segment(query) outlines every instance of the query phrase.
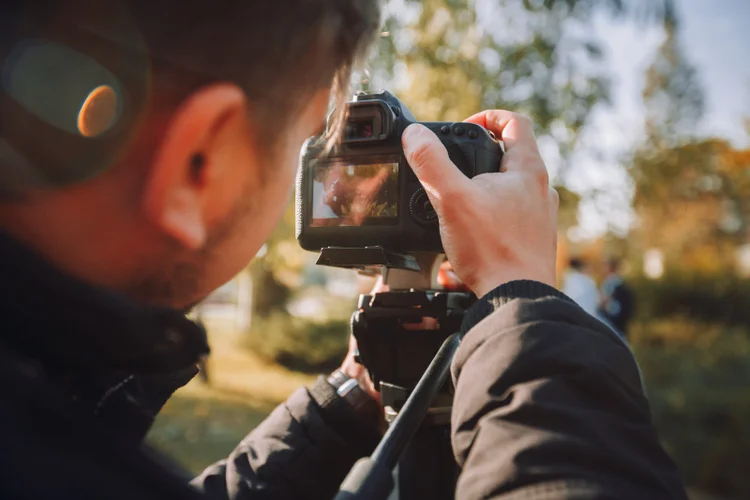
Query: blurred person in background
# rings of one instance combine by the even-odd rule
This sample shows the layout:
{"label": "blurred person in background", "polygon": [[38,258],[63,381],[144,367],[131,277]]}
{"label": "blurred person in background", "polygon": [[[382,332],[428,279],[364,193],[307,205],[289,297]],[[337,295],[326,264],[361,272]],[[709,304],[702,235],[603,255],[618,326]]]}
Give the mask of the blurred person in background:
{"label": "blurred person in background", "polygon": [[627,328],[629,323],[633,316],[635,307],[635,298],[633,290],[625,281],[620,272],[620,262],[616,259],[609,259],[606,264],[606,276],[600,288],[601,298],[599,308],[599,312],[623,337],[627,338]]}
{"label": "blurred person in background", "polygon": [[570,259],[569,264],[569,269],[566,273],[562,290],[566,295],[572,299],[585,311],[596,318],[598,314],[599,294],[596,283],[589,273],[589,267],[583,259],[575,257]]}
{"label": "blurred person in background", "polygon": [[[339,370],[292,394],[228,454],[189,483],[187,476],[142,442],[155,417],[172,393],[196,375],[198,360],[208,352],[205,334],[184,314],[247,265],[270,234],[288,202],[303,141],[321,130],[331,100],[344,101],[351,67],[379,31],[379,5],[369,0],[144,1],[41,0],[0,2],[0,189],[0,481],[3,498],[252,499],[331,498],[354,462],[375,449],[383,419],[376,389],[351,350]],[[451,162],[443,144],[425,126],[411,125],[403,134],[404,153],[438,214],[443,246],[456,276],[480,298],[464,316],[462,344],[452,365],[455,396],[452,417],[452,451],[461,470],[456,492],[457,498],[686,498],[679,474],[657,439],[634,358],[620,338],[554,288],[558,203],[528,119],[508,111],[487,111],[468,118],[502,138],[506,152],[497,172],[469,179]]]}

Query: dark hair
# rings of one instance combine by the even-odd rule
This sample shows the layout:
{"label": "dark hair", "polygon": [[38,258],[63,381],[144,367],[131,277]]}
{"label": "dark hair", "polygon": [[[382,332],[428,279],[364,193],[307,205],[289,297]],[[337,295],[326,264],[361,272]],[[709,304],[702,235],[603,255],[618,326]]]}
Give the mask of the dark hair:
{"label": "dark hair", "polygon": [[621,263],[619,259],[615,258],[611,258],[607,260],[607,265],[609,271],[614,272],[620,271],[619,270]]}
{"label": "dark hair", "polygon": [[[167,105],[175,105],[203,85],[218,81],[234,82],[243,89],[252,105],[251,112],[256,122],[264,126],[258,130],[260,145],[273,145],[282,130],[296,115],[315,91],[333,84],[337,104],[343,103],[349,90],[349,80],[352,67],[375,38],[380,24],[380,9],[378,0],[215,0],[185,1],[125,0],[149,49],[170,63],[162,66],[156,61],[153,66],[155,91],[157,98],[162,94]],[[186,79],[178,72],[171,71],[173,65],[188,67],[204,78]]]}
{"label": "dark hair", "polygon": [[[250,103],[250,113],[257,126],[256,144],[270,152],[285,128],[316,92],[333,84],[337,103],[343,103],[347,95],[351,70],[377,35],[380,22],[380,6],[377,0],[37,0],[30,1],[12,0],[0,8],[0,64],[7,46],[12,48],[29,22],[40,27],[34,32],[65,44],[84,32],[100,38],[104,46],[116,47],[103,55],[109,67],[123,67],[125,72],[144,74],[146,93],[137,110],[137,144],[128,153],[140,155],[132,150],[154,150],[161,138],[168,118],[180,103],[201,87],[218,82],[231,82],[243,89]],[[85,52],[93,43],[79,44],[72,49]],[[90,50],[101,54],[103,49],[95,47]],[[128,65],[124,61],[133,59],[137,63]]]}
{"label": "dark hair", "polygon": [[573,269],[579,271],[583,268],[585,264],[583,260],[580,258],[574,257],[576,258],[571,258],[569,261],[569,267]]}

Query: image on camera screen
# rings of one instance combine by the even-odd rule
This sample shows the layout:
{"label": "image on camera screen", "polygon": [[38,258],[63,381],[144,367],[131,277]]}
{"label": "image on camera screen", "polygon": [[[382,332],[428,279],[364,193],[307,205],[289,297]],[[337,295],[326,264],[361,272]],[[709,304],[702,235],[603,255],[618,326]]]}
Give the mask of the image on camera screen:
{"label": "image on camera screen", "polygon": [[383,225],[397,224],[399,191],[398,175],[399,167],[397,161],[378,163],[357,164],[338,161],[336,162],[316,165],[313,172],[312,227]]}

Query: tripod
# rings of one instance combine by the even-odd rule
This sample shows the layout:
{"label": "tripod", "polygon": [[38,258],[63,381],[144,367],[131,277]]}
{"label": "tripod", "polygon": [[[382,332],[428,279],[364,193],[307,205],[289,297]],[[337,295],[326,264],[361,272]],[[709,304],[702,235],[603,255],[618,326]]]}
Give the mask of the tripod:
{"label": "tripod", "polygon": [[[453,500],[458,473],[450,442],[450,417],[454,388],[447,378],[451,362],[460,342],[458,333],[463,315],[475,298],[470,293],[435,290],[438,255],[424,254],[415,257],[389,254],[380,248],[366,256],[363,249],[357,258],[337,259],[334,251],[323,250],[319,263],[351,268],[377,266],[385,267],[384,281],[391,291],[360,296],[357,310],[352,317],[352,332],[359,346],[358,361],[367,368],[373,381],[380,389],[389,429],[372,455],[357,462],[342,484],[335,500],[386,500],[393,490],[398,500],[422,499]],[[435,328],[425,330],[417,327],[422,324],[424,318],[433,318]],[[353,265],[354,260],[368,265]]]}

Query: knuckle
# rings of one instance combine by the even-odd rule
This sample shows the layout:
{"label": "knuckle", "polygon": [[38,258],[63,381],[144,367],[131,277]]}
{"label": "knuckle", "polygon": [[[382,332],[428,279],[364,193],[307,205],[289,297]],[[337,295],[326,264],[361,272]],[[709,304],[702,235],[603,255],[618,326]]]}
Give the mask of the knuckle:
{"label": "knuckle", "polygon": [[533,123],[532,119],[526,115],[518,113],[514,113],[517,120],[521,123],[525,125],[532,125]]}
{"label": "knuckle", "polygon": [[409,151],[408,160],[412,168],[420,169],[432,160],[434,155],[434,148],[432,144],[428,142],[422,142]]}
{"label": "knuckle", "polygon": [[546,168],[542,165],[541,167],[536,167],[534,175],[536,180],[539,184],[545,188],[549,186],[549,174]]}

